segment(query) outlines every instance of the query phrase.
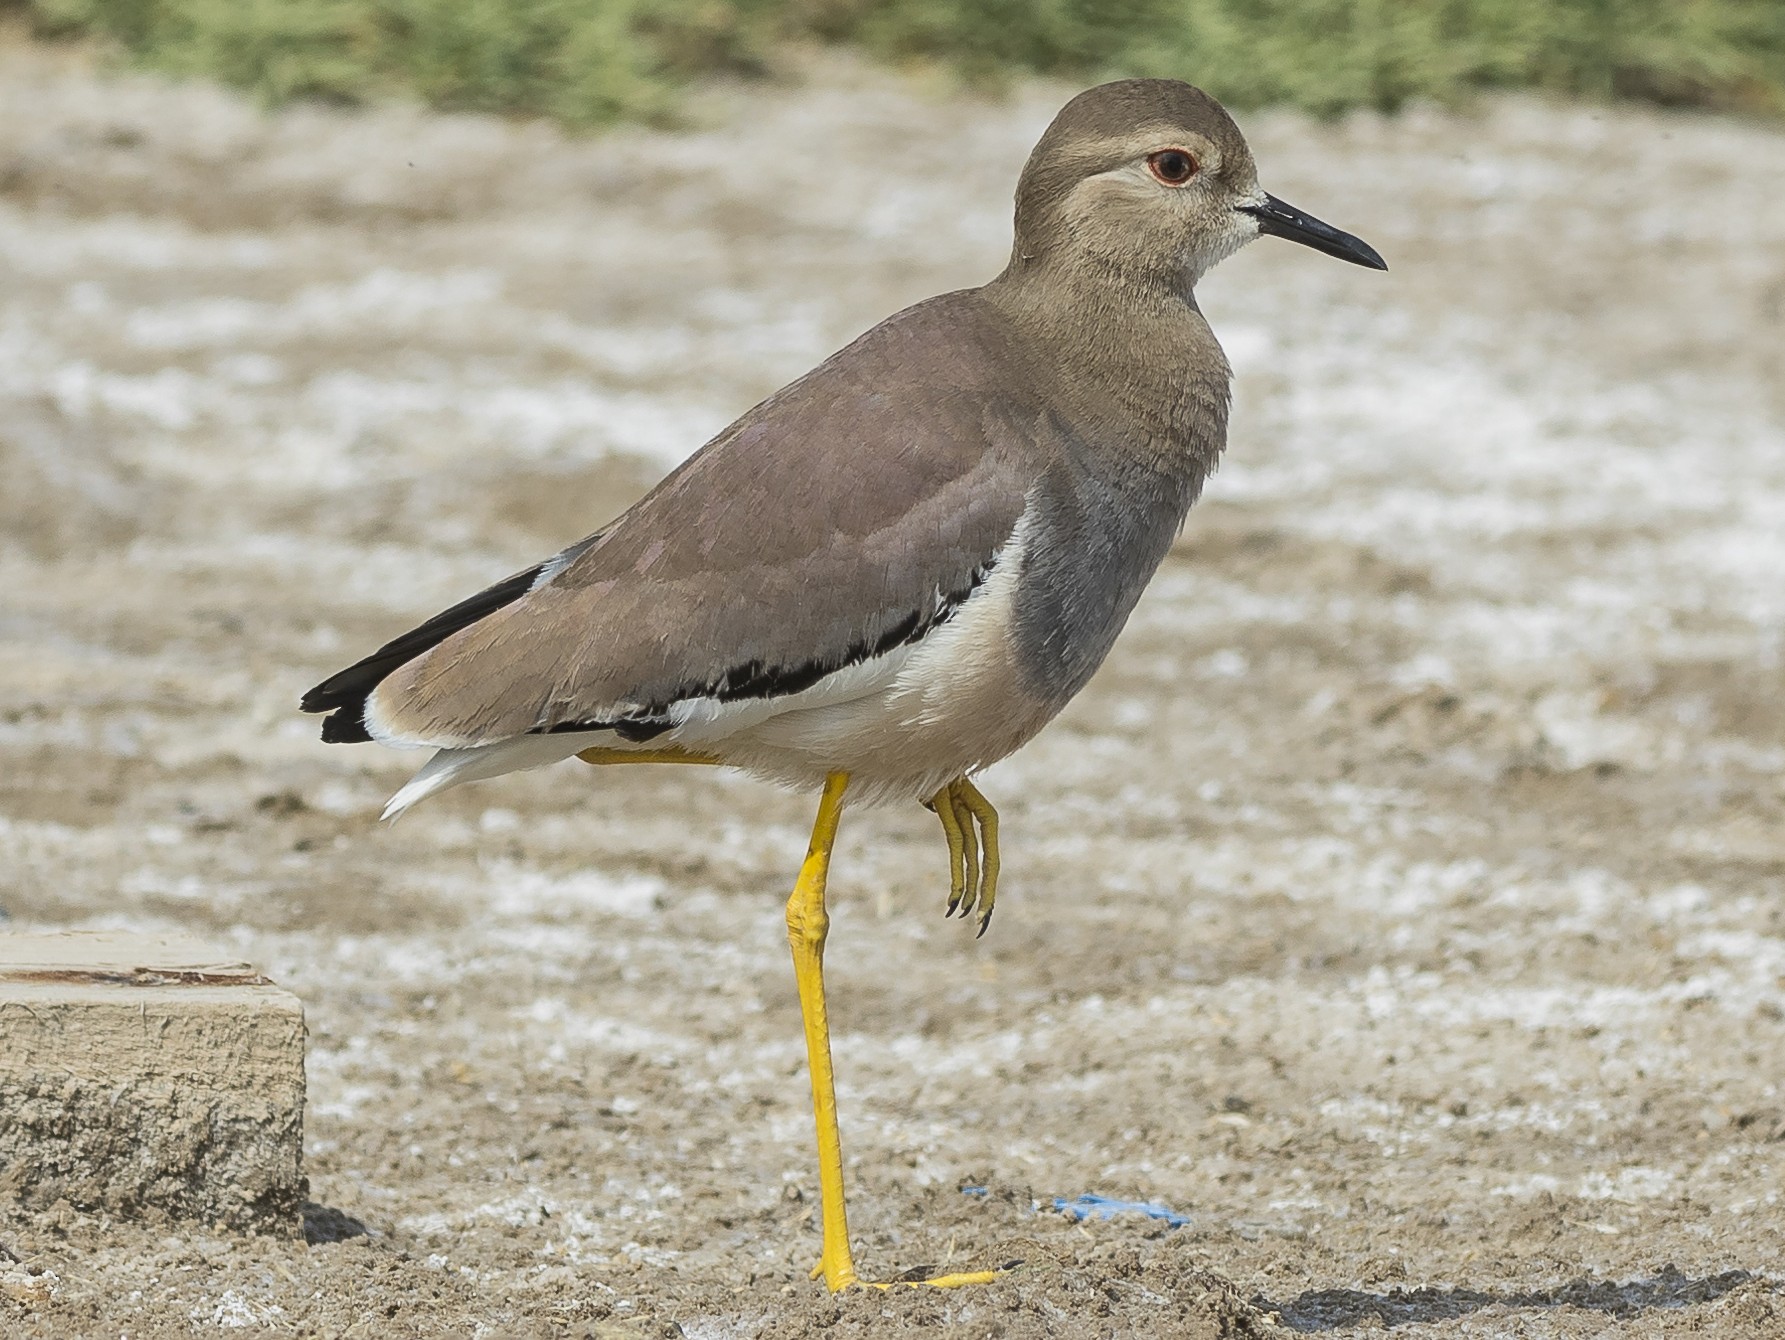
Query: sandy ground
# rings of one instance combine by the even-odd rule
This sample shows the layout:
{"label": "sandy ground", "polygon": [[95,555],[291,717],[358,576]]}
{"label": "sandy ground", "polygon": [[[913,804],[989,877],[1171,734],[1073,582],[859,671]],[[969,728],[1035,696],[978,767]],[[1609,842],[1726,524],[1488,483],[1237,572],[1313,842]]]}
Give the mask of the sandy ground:
{"label": "sandy ground", "polygon": [[[108,77],[14,46],[0,56],[0,905],[13,926],[177,926],[233,944],[306,999],[311,1030],[308,1240],[257,1239],[54,1212],[0,1217],[0,1334],[158,1338],[229,1328],[349,1336],[1233,1336],[1384,1329],[1413,1336],[1785,1336],[1785,579],[1785,132],[1724,119],[1511,102],[1323,127],[1273,114],[1245,118],[1270,190],[1375,242],[1395,267],[1384,277],[1269,241],[1219,269],[1201,296],[1240,373],[1231,455],[1102,674],[1053,729],[983,781],[1005,814],[1007,886],[988,937],[942,919],[946,861],[934,819],[916,808],[851,815],[833,882],[832,986],[858,1251],[868,1271],[1022,1259],[1006,1281],[972,1292],[826,1295],[804,1278],[818,1245],[803,1056],[780,918],[812,802],[721,774],[558,768],[456,791],[385,830],[373,816],[416,760],[373,748],[323,748],[293,704],[308,684],[436,608],[590,530],[740,410],[894,308],[1000,266],[1015,168],[1066,89],[1033,85],[996,105],[842,66],[799,89],[712,94],[692,132],[571,141],[546,128],[405,112],[261,114],[226,94]],[[1053,1204],[1088,1192],[1158,1202],[1188,1219],[1071,1223]]]}

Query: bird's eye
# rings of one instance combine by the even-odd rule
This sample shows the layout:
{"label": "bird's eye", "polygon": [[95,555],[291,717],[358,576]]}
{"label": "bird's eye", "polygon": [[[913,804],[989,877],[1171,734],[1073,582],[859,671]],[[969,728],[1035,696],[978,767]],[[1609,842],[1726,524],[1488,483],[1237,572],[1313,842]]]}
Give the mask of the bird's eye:
{"label": "bird's eye", "polygon": [[1147,161],[1152,175],[1160,182],[1169,186],[1183,186],[1194,176],[1198,169],[1197,160],[1188,152],[1181,149],[1167,149],[1150,154]]}

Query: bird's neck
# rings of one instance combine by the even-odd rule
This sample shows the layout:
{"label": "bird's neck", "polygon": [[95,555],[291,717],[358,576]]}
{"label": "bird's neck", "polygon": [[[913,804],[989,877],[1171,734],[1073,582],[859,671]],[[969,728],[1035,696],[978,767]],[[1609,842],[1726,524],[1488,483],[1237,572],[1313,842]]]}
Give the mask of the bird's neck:
{"label": "bird's neck", "polygon": [[1107,446],[1128,451],[1150,466],[1196,484],[1213,469],[1225,442],[1231,372],[1219,345],[1188,290],[1176,290],[1162,283],[1137,283],[1096,267],[1047,267],[1015,263],[982,291],[989,301],[1005,312],[1040,365],[1052,400],[1078,430]]}

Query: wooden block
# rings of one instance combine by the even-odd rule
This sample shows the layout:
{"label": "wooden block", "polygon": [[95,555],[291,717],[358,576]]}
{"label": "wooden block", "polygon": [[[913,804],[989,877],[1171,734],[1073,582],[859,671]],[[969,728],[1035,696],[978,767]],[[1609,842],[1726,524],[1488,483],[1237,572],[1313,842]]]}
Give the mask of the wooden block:
{"label": "wooden block", "polygon": [[31,1209],[66,1201],[78,1209],[144,1218],[190,1220],[261,1232],[297,1234],[308,1187],[301,1168],[305,1028],[299,999],[233,956],[184,937],[111,932],[0,934],[0,1195]]}

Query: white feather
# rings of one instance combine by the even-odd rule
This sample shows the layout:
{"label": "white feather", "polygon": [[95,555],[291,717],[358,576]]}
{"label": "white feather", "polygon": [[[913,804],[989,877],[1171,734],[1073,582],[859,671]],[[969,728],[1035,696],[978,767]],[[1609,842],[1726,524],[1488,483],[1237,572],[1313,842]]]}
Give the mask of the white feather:
{"label": "white feather", "polygon": [[515,771],[541,767],[564,760],[592,743],[588,736],[581,733],[521,736],[489,745],[440,749],[387,803],[380,818],[391,821],[423,799],[454,786]]}

